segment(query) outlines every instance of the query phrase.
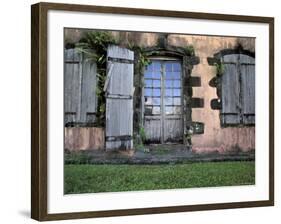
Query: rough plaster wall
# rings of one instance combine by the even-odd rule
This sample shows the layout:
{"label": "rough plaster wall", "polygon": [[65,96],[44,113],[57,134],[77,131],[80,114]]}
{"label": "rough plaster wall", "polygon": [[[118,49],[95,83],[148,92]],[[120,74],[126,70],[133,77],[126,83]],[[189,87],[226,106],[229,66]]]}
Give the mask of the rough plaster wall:
{"label": "rough plaster wall", "polygon": [[169,44],[178,46],[193,45],[194,47],[196,56],[200,57],[200,63],[193,68],[191,76],[201,76],[201,87],[193,87],[193,97],[197,97],[204,98],[204,108],[192,108],[192,120],[202,122],[205,124],[204,134],[196,135],[192,137],[193,150],[201,152],[204,151],[227,151],[240,149],[244,151],[247,151],[255,148],[255,127],[242,127],[244,128],[233,127],[221,128],[219,116],[219,110],[212,110],[210,106],[210,101],[215,98],[217,98],[216,90],[217,89],[209,86],[209,82],[216,74],[216,70],[214,66],[208,66],[207,57],[212,57],[213,55],[221,50],[228,48],[234,48],[239,45],[242,45],[244,49],[254,51],[255,47],[255,42],[253,38],[218,37],[206,36],[196,36],[174,35],[169,35]]}
{"label": "rough plaster wall", "polygon": [[81,150],[93,150],[104,149],[105,142],[104,135],[104,129],[102,128],[90,127],[66,127],[64,132],[65,138],[65,143],[64,148],[70,150],[70,151]]}
{"label": "rough plaster wall", "polygon": [[[154,33],[133,32],[125,32],[111,31],[112,34],[120,44],[122,46],[126,46],[129,44],[127,43],[135,44],[141,46],[153,46],[157,45],[158,35]],[[83,29],[79,29],[67,28],[64,33],[65,35],[65,42],[68,43],[76,43],[84,36],[86,32],[90,31],[91,30]]]}
{"label": "rough plaster wall", "polygon": [[[255,148],[255,127],[242,127],[244,128],[233,127],[221,128],[218,110],[212,110],[210,106],[210,101],[217,97],[215,88],[209,86],[209,82],[216,74],[216,70],[214,66],[210,66],[207,61],[207,57],[212,57],[213,55],[221,50],[228,48],[232,49],[240,45],[246,50],[255,51],[255,40],[251,38],[203,36],[189,35],[168,35],[168,44],[183,47],[191,44],[194,47],[196,56],[200,57],[200,63],[193,68],[191,76],[201,76],[201,87],[193,87],[193,97],[204,98],[204,108],[192,108],[192,121],[204,122],[205,126],[204,134],[194,135],[192,138],[193,150],[198,152],[209,151],[227,151],[240,149],[244,151],[247,151]],[[153,46],[157,45],[158,35],[153,33],[121,32],[112,32],[116,39],[120,41],[123,46],[127,45],[128,41],[132,44],[137,44],[144,47]],[[66,32],[66,40],[78,41],[83,34],[83,31],[73,29]]]}

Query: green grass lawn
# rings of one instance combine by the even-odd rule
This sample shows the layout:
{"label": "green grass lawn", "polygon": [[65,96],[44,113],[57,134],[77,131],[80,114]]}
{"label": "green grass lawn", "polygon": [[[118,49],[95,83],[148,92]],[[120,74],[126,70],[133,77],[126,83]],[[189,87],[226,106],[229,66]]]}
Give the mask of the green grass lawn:
{"label": "green grass lawn", "polygon": [[201,187],[222,186],[245,185],[250,185],[255,184],[255,167],[254,162],[211,162],[207,163],[195,163],[187,164],[165,165],[65,165],[65,193],[68,194],[74,193],[107,192],[130,191],[145,190],[168,189],[182,188]]}

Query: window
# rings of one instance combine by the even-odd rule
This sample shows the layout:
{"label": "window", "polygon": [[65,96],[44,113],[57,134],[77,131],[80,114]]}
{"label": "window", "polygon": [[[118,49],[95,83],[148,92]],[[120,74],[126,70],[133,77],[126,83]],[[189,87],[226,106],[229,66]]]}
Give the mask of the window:
{"label": "window", "polygon": [[221,99],[222,101],[221,118],[222,125],[236,125],[243,124],[247,125],[251,124],[255,124],[255,59],[250,56],[242,54],[230,54],[222,57],[222,61],[224,69],[223,74],[221,78]]}
{"label": "window", "polygon": [[169,58],[161,58],[159,59],[152,59],[150,65],[145,68],[144,75],[144,85],[143,89],[144,97],[144,126],[146,134],[146,142],[160,143],[171,142],[181,142],[183,137],[182,91],[182,72],[181,61]]}
{"label": "window", "polygon": [[181,64],[177,61],[162,61],[153,61],[146,69],[144,75],[144,87],[145,109],[145,115],[155,115],[160,114],[161,110],[161,105],[164,110],[164,114],[181,114],[181,90],[182,86],[181,82]]}

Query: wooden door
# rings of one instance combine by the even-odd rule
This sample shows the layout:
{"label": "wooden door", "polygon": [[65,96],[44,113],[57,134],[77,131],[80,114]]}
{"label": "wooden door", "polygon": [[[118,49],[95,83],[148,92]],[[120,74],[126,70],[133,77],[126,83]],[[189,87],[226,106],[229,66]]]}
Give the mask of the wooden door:
{"label": "wooden door", "polygon": [[146,134],[147,143],[158,143],[177,142],[181,142],[183,138],[183,127],[182,104],[182,73],[181,62],[177,60],[152,60],[152,62],[146,69],[144,75],[144,126]]}

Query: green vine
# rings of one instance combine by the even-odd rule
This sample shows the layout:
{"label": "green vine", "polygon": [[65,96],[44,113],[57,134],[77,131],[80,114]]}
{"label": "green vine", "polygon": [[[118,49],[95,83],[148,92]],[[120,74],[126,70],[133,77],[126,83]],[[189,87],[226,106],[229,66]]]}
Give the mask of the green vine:
{"label": "green vine", "polygon": [[102,31],[93,31],[91,32],[87,32],[85,36],[76,44],[76,48],[82,53],[86,56],[86,60],[96,63],[97,67],[97,72],[98,84],[96,87],[96,92],[98,99],[97,112],[96,119],[97,117],[96,124],[98,126],[105,126],[105,108],[106,102],[105,97],[105,93],[103,90],[106,78],[106,61],[107,47],[111,44],[117,44],[117,42],[110,32]]}
{"label": "green vine", "polygon": [[137,62],[139,70],[138,72],[142,72],[144,68],[150,64],[151,64],[151,61],[148,56],[147,52],[145,52],[144,48],[140,46],[134,45],[129,42],[128,41],[127,46],[128,48],[133,51],[137,54],[138,60]]}
{"label": "green vine", "polygon": [[[97,72],[98,84],[96,87],[96,92],[98,99],[97,112],[96,119],[97,117],[96,124],[98,126],[105,126],[105,108],[106,102],[105,97],[105,93],[103,90],[106,78],[106,59],[107,49],[110,44],[119,44],[110,32],[102,31],[92,31],[86,33],[84,37],[75,45],[76,49],[85,55],[86,59],[87,60],[97,64]],[[149,59],[147,54],[142,47],[132,44],[129,41],[125,47],[129,48],[130,50],[134,51],[137,56],[138,60],[137,62],[139,73],[142,73],[143,69],[151,63],[151,60]],[[140,83],[138,84],[140,87],[144,84]]]}
{"label": "green vine", "polygon": [[190,46],[186,46],[184,49],[184,53],[185,51],[186,55],[193,56],[195,56],[195,50],[193,46],[192,45],[188,45]]}
{"label": "green vine", "polygon": [[148,153],[150,152],[149,148],[146,148],[144,145],[144,143],[146,140],[147,139],[145,130],[143,126],[141,124],[139,127],[139,131],[137,135],[135,135],[134,140],[134,144],[136,149],[138,150],[142,150],[143,152]]}
{"label": "green vine", "polygon": [[216,68],[216,73],[218,77],[222,76],[225,71],[225,65],[222,63],[214,63],[214,65]]}
{"label": "green vine", "polygon": [[188,129],[186,134],[185,135],[185,139],[189,146],[190,144],[191,146],[191,140],[193,133],[193,128],[191,125],[189,129]]}

